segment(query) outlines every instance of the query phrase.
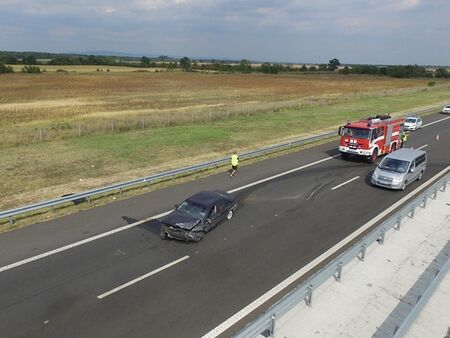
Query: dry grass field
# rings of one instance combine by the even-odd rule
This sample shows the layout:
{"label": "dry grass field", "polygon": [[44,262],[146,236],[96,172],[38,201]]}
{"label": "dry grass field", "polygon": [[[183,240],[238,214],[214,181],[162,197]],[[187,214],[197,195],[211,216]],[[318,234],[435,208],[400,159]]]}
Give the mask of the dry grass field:
{"label": "dry grass field", "polygon": [[41,74],[2,74],[0,80],[0,210],[60,196],[65,193],[80,191],[169,169],[226,155],[233,149],[242,151],[278,141],[335,127],[344,121],[372,114],[388,112],[401,112],[446,102],[450,99],[449,81],[438,81],[435,87],[428,87],[428,79],[396,79],[384,77],[305,74],[264,75],[260,74],[218,74],[171,72],[137,72],[133,69],[98,72],[92,67],[65,73],[48,71]]}

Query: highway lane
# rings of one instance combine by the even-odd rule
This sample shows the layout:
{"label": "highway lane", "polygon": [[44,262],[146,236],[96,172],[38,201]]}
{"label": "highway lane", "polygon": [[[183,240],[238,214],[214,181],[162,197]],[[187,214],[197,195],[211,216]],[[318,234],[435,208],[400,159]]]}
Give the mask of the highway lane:
{"label": "highway lane", "polygon": [[[163,242],[158,239],[158,225],[152,222],[130,230],[0,274],[0,289],[5,290],[0,296],[1,311],[0,320],[7,336],[156,336],[200,336],[253,300],[371,218],[405,194],[371,187],[366,180],[373,166],[356,161],[348,162],[334,159],[241,192],[242,206],[234,218],[207,235],[204,242],[192,245],[173,241]],[[428,143],[430,165],[425,180],[450,162],[448,150],[448,122],[442,122],[418,132],[410,139],[410,145],[420,146]],[[121,284],[188,254],[190,259],[102,300],[98,300],[97,296]],[[362,177],[334,190],[330,189],[356,176]],[[336,144],[328,144],[328,151],[332,154]],[[440,141],[435,140],[436,131],[440,133]]]}

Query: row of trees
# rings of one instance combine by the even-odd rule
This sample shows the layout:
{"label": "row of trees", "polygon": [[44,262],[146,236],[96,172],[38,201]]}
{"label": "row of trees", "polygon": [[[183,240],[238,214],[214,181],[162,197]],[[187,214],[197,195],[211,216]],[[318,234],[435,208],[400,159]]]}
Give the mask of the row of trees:
{"label": "row of trees", "polygon": [[398,78],[407,78],[418,77],[433,78],[431,77],[440,78],[450,78],[450,73],[444,68],[437,68],[434,72],[430,71],[423,67],[416,65],[411,65],[403,66],[399,65],[395,66],[385,66],[363,65],[355,65],[350,68],[347,66],[338,71],[342,74],[365,74],[387,76]]}
{"label": "row of trees", "polygon": [[[41,69],[37,66],[29,65],[25,65],[22,69],[21,71],[25,73],[41,73]],[[13,68],[10,66],[0,63],[0,74],[3,73],[10,73],[14,72]]]}

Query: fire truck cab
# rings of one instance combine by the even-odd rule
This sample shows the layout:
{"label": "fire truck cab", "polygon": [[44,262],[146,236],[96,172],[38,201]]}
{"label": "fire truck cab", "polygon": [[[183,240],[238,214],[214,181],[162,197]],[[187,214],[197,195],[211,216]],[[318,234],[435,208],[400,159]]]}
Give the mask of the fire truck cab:
{"label": "fire truck cab", "polygon": [[401,147],[400,135],[403,130],[404,118],[392,118],[389,114],[366,118],[353,122],[347,122],[347,124],[339,128],[339,135],[341,136],[339,150],[343,159],[347,159],[351,155],[364,157],[371,163],[375,161],[378,156],[389,153]]}

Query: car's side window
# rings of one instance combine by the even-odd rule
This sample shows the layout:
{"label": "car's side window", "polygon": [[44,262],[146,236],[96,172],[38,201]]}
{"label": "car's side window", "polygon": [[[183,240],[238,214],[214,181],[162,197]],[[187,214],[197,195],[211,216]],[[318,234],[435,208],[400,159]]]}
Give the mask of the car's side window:
{"label": "car's side window", "polygon": [[222,199],[217,202],[218,215],[219,214],[220,214],[225,210],[227,205],[225,200]]}
{"label": "car's side window", "polygon": [[217,216],[217,205],[214,205],[211,210],[209,214],[209,218],[213,219],[214,218]]}

